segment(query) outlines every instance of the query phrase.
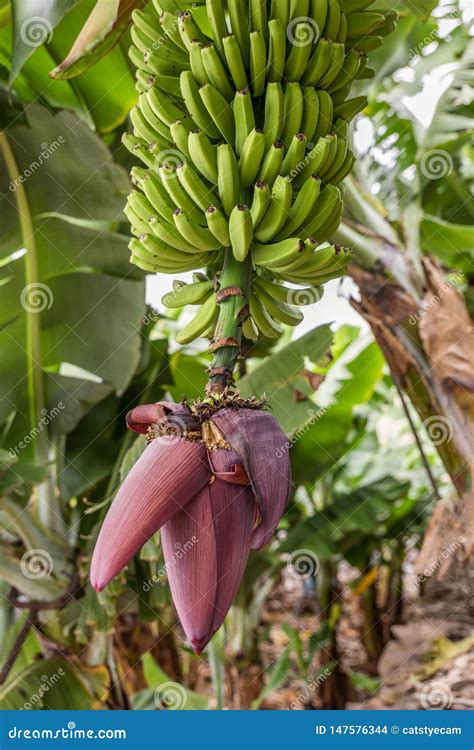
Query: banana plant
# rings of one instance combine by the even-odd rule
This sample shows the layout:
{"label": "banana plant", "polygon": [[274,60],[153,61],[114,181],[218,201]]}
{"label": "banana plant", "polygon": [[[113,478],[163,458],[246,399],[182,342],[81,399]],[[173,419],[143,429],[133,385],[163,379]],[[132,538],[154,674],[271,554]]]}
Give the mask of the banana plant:
{"label": "banana plant", "polygon": [[[396,26],[397,11],[370,10],[371,2],[323,0],[310,4],[260,0],[207,0],[203,7],[190,8],[173,0],[156,0],[150,5],[132,12],[130,57],[136,68],[138,103],[129,115],[134,132],[123,135],[123,143],[143,165],[131,169],[133,186],[125,211],[131,226],[131,262],[148,273],[173,274],[191,270],[202,274],[190,285],[177,285],[162,301],[171,308],[199,304],[198,312],[180,330],[175,340],[184,345],[201,337],[210,338],[213,357],[204,396],[191,404],[158,403],[135,408],[126,416],[129,428],[147,436],[148,445],[119,490],[102,527],[92,559],[91,582],[101,592],[159,528],[173,596],[186,636],[198,655],[222,623],[237,592],[250,551],[269,543],[291,494],[289,444],[277,420],[263,410],[264,397],[243,398],[235,386],[234,373],[244,342],[280,338],[284,325],[296,326],[303,318],[300,308],[317,299],[321,285],[344,274],[351,252],[331,242],[344,210],[341,184],[355,162],[348,144],[349,122],[367,106],[365,95],[350,97],[353,83],[373,77],[368,56]],[[195,540],[176,565],[175,550],[188,544]]]}
{"label": "banana plant", "polygon": [[[355,262],[349,271],[361,289],[362,301],[354,304],[368,320],[390,366],[394,380],[412,402],[436,447],[461,497],[470,488],[473,443],[472,398],[472,253],[474,238],[471,227],[474,210],[469,188],[469,174],[472,167],[472,149],[470,145],[474,126],[472,98],[469,94],[471,42],[458,14],[450,38],[438,38],[438,46],[431,54],[408,57],[414,80],[409,84],[402,82],[395,84],[390,76],[379,84],[386,93],[380,101],[374,97],[369,109],[374,115],[376,147],[386,147],[393,133],[401,132],[401,139],[393,148],[394,168],[388,171],[368,155],[360,161],[356,176],[347,181],[345,194],[346,216],[336,235],[338,241],[352,245]],[[402,98],[420,91],[425,71],[449,64],[450,85],[440,97],[430,123],[422,128]],[[377,198],[371,193],[375,181],[380,187]],[[401,49],[408,53],[404,40],[400,39]]]}

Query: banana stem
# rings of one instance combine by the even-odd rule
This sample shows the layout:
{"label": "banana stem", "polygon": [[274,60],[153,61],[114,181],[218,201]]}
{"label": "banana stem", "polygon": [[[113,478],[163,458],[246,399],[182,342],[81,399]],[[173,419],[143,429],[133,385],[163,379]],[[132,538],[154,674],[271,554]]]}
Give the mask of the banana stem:
{"label": "banana stem", "polygon": [[[15,197],[23,246],[27,249],[25,256],[25,286],[33,288],[39,283],[38,260],[34,226],[26,191],[20,177],[20,172],[6,133],[0,130],[0,151],[3,155],[8,175],[16,186]],[[45,397],[43,375],[41,364],[41,324],[39,311],[32,309],[25,311],[26,325],[26,344],[27,376],[29,407],[29,422],[32,431],[36,429],[44,412],[46,402]],[[39,486],[38,491],[39,498],[38,509],[39,518],[47,527],[60,531],[61,525],[58,500],[55,496],[52,482],[48,479]],[[46,428],[37,431],[35,442],[35,461],[42,465],[47,465],[49,458],[49,442]]]}
{"label": "banana stem", "polygon": [[220,307],[219,315],[214,336],[213,350],[216,354],[209,370],[210,374],[206,390],[210,395],[223,393],[226,387],[233,384],[233,374],[240,352],[240,346],[242,338],[242,326],[247,314],[247,309],[250,285],[251,265],[250,252],[244,262],[236,261],[231,248],[226,248],[225,257],[218,295]]}

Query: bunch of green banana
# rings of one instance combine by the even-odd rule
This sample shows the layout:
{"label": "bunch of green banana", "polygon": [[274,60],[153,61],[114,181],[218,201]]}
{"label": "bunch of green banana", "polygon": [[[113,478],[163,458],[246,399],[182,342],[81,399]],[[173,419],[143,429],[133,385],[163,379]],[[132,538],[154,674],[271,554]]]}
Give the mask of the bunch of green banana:
{"label": "bunch of green banana", "polygon": [[[367,57],[395,26],[396,12],[372,10],[373,0],[207,0],[194,4],[171,0],[153,0],[145,8],[133,11],[131,58],[137,69],[138,103],[130,115],[133,132],[123,136],[126,146],[145,166],[132,168],[132,188],[125,211],[134,236],[130,243],[133,262],[146,271],[172,274],[206,267],[218,284],[226,248],[231,248],[236,261],[252,266],[249,299],[250,316],[243,325],[247,338],[279,335],[282,325],[297,325],[301,318],[298,301],[319,297],[307,291],[343,274],[351,254],[329,243],[341,220],[343,204],[341,184],[355,162],[348,144],[348,122],[366,107],[366,97],[349,95],[355,81],[373,76]],[[181,342],[210,332],[218,311],[213,282],[200,278],[187,286],[179,284],[163,304],[201,306],[193,321],[180,333]],[[286,281],[304,287],[301,294],[282,283]]]}

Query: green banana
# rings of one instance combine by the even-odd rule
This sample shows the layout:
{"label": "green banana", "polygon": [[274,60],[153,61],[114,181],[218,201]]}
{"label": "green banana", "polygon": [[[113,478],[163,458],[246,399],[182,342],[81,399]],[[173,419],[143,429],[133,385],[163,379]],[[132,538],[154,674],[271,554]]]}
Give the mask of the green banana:
{"label": "green banana", "polygon": [[322,181],[313,175],[311,175],[302,186],[298,194],[296,199],[288,211],[288,217],[282,229],[277,235],[276,240],[281,240],[293,236],[298,236],[301,228],[314,213],[319,195]]}
{"label": "green banana", "polygon": [[266,44],[263,32],[259,31],[255,31],[250,34],[250,69],[251,89],[254,97],[258,97],[264,94],[266,78]]}
{"label": "green banana", "polygon": [[322,38],[319,41],[309,60],[306,70],[302,77],[301,82],[304,86],[316,86],[329,69],[332,61],[331,51],[333,42],[331,40]]}
{"label": "green banana", "polygon": [[299,172],[304,164],[307,143],[307,139],[305,133],[297,133],[293,138],[282,165],[281,170],[281,176],[288,176],[292,178],[298,175]]}
{"label": "green banana", "polygon": [[319,31],[319,36],[321,37],[323,33],[326,23],[328,12],[328,0],[311,0],[310,5],[310,11],[309,15],[314,21]]}
{"label": "green banana", "polygon": [[346,157],[344,162],[337,173],[331,176],[330,180],[333,184],[337,184],[341,183],[350,172],[355,162],[355,156],[352,151],[348,150]]}
{"label": "green banana", "polygon": [[343,43],[335,42],[332,47],[332,57],[331,66],[329,70],[320,80],[318,84],[319,88],[327,89],[335,79],[341,70],[344,63],[345,55],[345,47]]}
{"label": "green banana", "polygon": [[171,200],[161,181],[154,176],[151,172],[148,172],[141,181],[140,185],[146,197],[156,213],[166,221],[171,222],[172,216],[175,206]]}
{"label": "green banana", "polygon": [[252,102],[252,98],[248,89],[244,89],[236,92],[234,100],[233,116],[235,123],[235,146],[237,154],[240,156],[245,142],[248,136],[255,127],[255,117]]}
{"label": "green banana", "polygon": [[180,344],[188,344],[197,338],[205,331],[209,328],[217,317],[219,308],[214,295],[206,300],[201,306],[197,313],[189,323],[176,334],[176,341]]}
{"label": "green banana", "polygon": [[330,218],[338,213],[339,209],[342,205],[342,197],[339,189],[332,185],[327,185],[321,192],[314,211],[315,214],[313,219],[306,223],[303,237],[315,237],[320,242],[324,241],[320,236],[325,225]]}
{"label": "green banana", "polygon": [[210,84],[199,89],[199,93],[205,107],[216,127],[223,137],[227,142],[233,144],[235,140],[235,126],[234,115],[229,104],[220,92]]}
{"label": "green banana", "polygon": [[200,129],[204,130],[209,137],[218,139],[221,133],[214,123],[210,115],[206,109],[201,98],[199,86],[191,71],[184,71],[180,77],[180,89],[187,109],[191,117]]}
{"label": "green banana", "polygon": [[368,35],[375,30],[379,26],[385,22],[385,16],[380,13],[368,11],[363,12],[354,12],[347,15],[348,27],[347,38],[362,37]]}
{"label": "green banana", "polygon": [[320,170],[327,161],[330,153],[332,140],[331,142],[330,136],[318,139],[316,144],[306,156],[305,159],[303,168],[299,170],[298,174],[293,181],[296,187],[299,187],[309,179],[313,174],[318,176]]}
{"label": "green banana", "polygon": [[259,175],[259,180],[263,182],[267,183],[271,186],[274,182],[280,171],[283,161],[285,153],[284,144],[280,141],[278,141],[271,145],[264,157]]}
{"label": "green banana", "polygon": [[260,31],[263,35],[268,34],[267,0],[250,0],[250,27],[252,32]]}
{"label": "green banana", "polygon": [[273,186],[271,203],[266,213],[255,232],[256,239],[261,243],[269,242],[279,233],[288,217],[288,212],[291,205],[293,192],[292,187],[291,180],[282,176],[278,176]]}
{"label": "green banana", "polygon": [[340,16],[340,22],[335,41],[345,43],[347,39],[348,31],[348,23],[346,14],[343,11]]}
{"label": "green banana", "polygon": [[205,68],[202,54],[203,44],[197,40],[193,40],[191,43],[189,53],[189,59],[191,71],[199,86],[203,86],[210,83],[210,79]]}
{"label": "green banana", "polygon": [[319,108],[319,116],[317,129],[313,137],[313,140],[326,136],[330,132],[334,116],[334,107],[332,97],[324,90],[318,90]]}
{"label": "green banana", "polygon": [[257,277],[255,283],[273,298],[293,306],[306,306],[314,304],[322,298],[322,291],[317,287],[310,287],[301,289],[297,289],[286,287],[280,283],[277,283],[261,277]]}
{"label": "green banana", "polygon": [[241,204],[237,204],[234,208],[230,216],[229,223],[229,232],[233,254],[236,260],[240,262],[244,261],[248,253],[252,243],[254,234],[251,214],[248,206]]}
{"label": "green banana", "polygon": [[220,248],[220,243],[208,229],[201,226],[189,219],[186,214],[182,209],[178,208],[173,214],[173,218],[177,229],[185,241],[194,246],[200,251],[205,252],[211,251]]}
{"label": "green banana", "polygon": [[284,97],[284,122],[282,131],[280,137],[288,148],[294,136],[300,132],[303,118],[304,104],[304,100],[302,90],[299,83],[289,82],[286,86]]}
{"label": "green banana", "polygon": [[165,294],[161,299],[162,304],[169,309],[174,309],[182,307],[189,304],[193,305],[202,304],[213,292],[214,286],[212,281],[201,281],[182,285]]}
{"label": "green banana", "polygon": [[288,0],[271,0],[270,11],[270,19],[277,19],[280,21],[282,28],[286,30],[289,22],[289,4]]}
{"label": "green banana", "polygon": [[188,149],[190,157],[194,164],[204,177],[212,183],[217,184],[217,147],[213,145],[203,130],[190,131],[188,138]]}
{"label": "green banana", "polygon": [[157,92],[156,88],[150,88],[146,93],[146,98],[150,107],[157,117],[161,120],[163,124],[169,127],[174,121],[179,120],[191,127],[195,125],[185,110],[170,99],[166,99]]}
{"label": "green banana", "polygon": [[216,206],[211,206],[206,209],[206,218],[209,229],[216,239],[220,242],[223,247],[229,247],[231,243],[230,241],[229,226],[228,221]]}
{"label": "green banana", "polygon": [[276,338],[280,336],[283,330],[279,324],[274,321],[265,309],[258,298],[251,289],[249,297],[249,305],[251,318],[263,336],[270,338]]}
{"label": "green banana", "polygon": [[266,88],[265,97],[265,107],[264,124],[263,128],[266,140],[267,149],[279,139],[283,128],[284,108],[284,96],[282,87],[279,83],[273,82],[269,82]]}
{"label": "green banana", "polygon": [[301,124],[301,132],[305,134],[309,144],[312,141],[317,127],[319,116],[319,99],[316,90],[312,87],[306,87],[302,89],[304,103],[303,112],[303,116]]}
{"label": "green banana", "polygon": [[202,179],[188,162],[182,162],[176,169],[176,173],[181,184],[184,189],[193,202],[203,211],[207,209],[211,203],[218,204],[217,197],[212,189],[208,187]]}
{"label": "green banana", "polygon": [[[309,21],[306,19],[292,26],[290,41],[292,45],[291,51],[287,58],[284,70],[284,75],[287,81],[299,82],[302,77],[307,67],[311,52],[311,44],[299,40],[304,40],[305,36],[312,33],[309,27]],[[298,17],[303,18],[303,16]]]}
{"label": "green banana", "polygon": [[265,215],[271,202],[271,191],[267,183],[259,180],[254,187],[253,200],[250,209],[254,229],[256,229]]}
{"label": "green banana", "polygon": [[238,42],[244,63],[247,68],[249,58],[249,30],[248,3],[244,0],[227,0],[227,10],[230,18],[232,31]]}
{"label": "green banana", "polygon": [[339,171],[345,162],[348,150],[348,145],[346,140],[342,139],[337,139],[337,151],[332,164],[320,174],[324,183],[331,182],[333,178]]}
{"label": "green banana", "polygon": [[224,46],[224,40],[228,33],[228,32],[222,0],[206,0],[206,10],[211,30],[212,38],[221,57],[223,56]]}
{"label": "green banana", "polygon": [[156,238],[170,247],[180,251],[180,252],[190,254],[196,254],[196,248],[184,240],[180,233],[177,230],[174,224],[167,223],[160,221],[155,217],[152,218],[154,219],[149,221],[149,227]]}
{"label": "green banana", "polygon": [[228,78],[227,72],[216,49],[213,45],[209,44],[203,47],[201,55],[205,70],[212,86],[229,102],[234,96],[234,89],[231,85]]}
{"label": "green banana", "polygon": [[194,201],[189,197],[187,193],[181,185],[177,175],[176,168],[165,166],[160,166],[158,172],[162,183],[165,189],[175,206],[187,212],[190,219],[197,223],[203,222],[204,217],[201,210],[197,207]]}
{"label": "green banana", "polygon": [[131,225],[131,229],[132,233],[139,237],[140,235],[149,231],[149,225],[148,221],[144,221],[133,209],[128,201],[124,208],[124,212],[128,219]]}
{"label": "green banana", "polygon": [[242,188],[248,188],[255,182],[265,151],[265,136],[261,129],[256,128],[252,130],[245,140],[239,162],[240,179]]}
{"label": "green banana", "polygon": [[245,320],[242,327],[243,337],[251,341],[256,341],[259,336],[259,331],[255,325],[252,319],[249,315]]}
{"label": "green banana", "polygon": [[[187,50],[189,51],[193,41],[198,41],[202,43],[207,42],[206,38],[193,18],[192,13],[189,11],[179,12],[178,19],[178,29],[182,42]],[[172,20],[176,21],[176,17]]]}
{"label": "green banana", "polygon": [[299,256],[305,249],[305,242],[297,238],[291,238],[282,241],[270,244],[254,244],[252,251],[252,260],[256,265],[260,265],[264,267],[278,262],[282,264],[290,262]]}
{"label": "green banana", "polygon": [[367,106],[368,101],[366,96],[359,96],[335,106],[333,116],[335,117],[341,117],[347,120],[351,120]]}
{"label": "green banana", "polygon": [[273,19],[268,23],[269,37],[269,46],[267,66],[267,78],[269,82],[280,82],[283,77],[285,66],[285,58],[286,36],[284,28],[278,19]]}
{"label": "green banana", "polygon": [[324,37],[334,40],[336,39],[338,30],[339,29],[341,12],[338,0],[329,0],[328,7],[328,12],[326,21],[324,29]]}
{"label": "green banana", "polygon": [[232,35],[223,37],[223,45],[226,63],[235,87],[238,90],[242,90],[248,88],[248,80],[239,45],[235,36]]}
{"label": "green banana", "polygon": [[283,324],[291,326],[298,326],[302,321],[304,316],[298,309],[272,297],[262,288],[257,281],[254,286],[258,293],[258,299],[271,317],[275,320]]}
{"label": "green banana", "polygon": [[238,165],[234,150],[229,144],[221,144],[217,150],[218,193],[226,215],[230,216],[235,205],[239,202],[240,190],[240,178]]}
{"label": "green banana", "polygon": [[190,156],[188,146],[188,138],[189,134],[188,131],[181,121],[178,120],[169,127],[169,131],[174,143],[177,147],[183,156],[183,161],[185,157],[186,158],[190,159]]}
{"label": "green banana", "polygon": [[362,56],[358,50],[353,49],[348,52],[345,58],[341,69],[338,74],[327,88],[331,94],[336,92],[343,88],[353,81],[354,81],[361,66]]}

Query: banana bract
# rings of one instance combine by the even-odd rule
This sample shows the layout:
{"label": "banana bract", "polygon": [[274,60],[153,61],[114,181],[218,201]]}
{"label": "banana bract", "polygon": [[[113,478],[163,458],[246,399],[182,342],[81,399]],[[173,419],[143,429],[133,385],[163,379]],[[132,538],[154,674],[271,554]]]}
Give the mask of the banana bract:
{"label": "banana bract", "polygon": [[396,12],[377,9],[370,0],[209,0],[191,5],[172,0],[155,0],[133,14],[131,58],[137,69],[138,104],[131,114],[133,133],[125,134],[124,143],[145,166],[132,169],[133,190],[125,210],[135,236],[131,242],[132,262],[147,271],[170,274],[205,268],[208,275],[201,287],[175,294],[171,305],[198,304],[206,306],[179,337],[183,344],[203,334],[211,337],[219,312],[209,280],[220,279],[226,248],[231,248],[238,263],[250,259],[249,288],[246,292],[247,314],[243,332],[252,338],[279,336],[282,324],[296,325],[301,319],[293,288],[285,283],[312,289],[316,299],[319,285],[344,274],[351,252],[329,244],[341,220],[343,204],[341,184],[353,166],[354,156],[348,145],[348,122],[366,107],[366,97],[350,95],[353,83],[373,76],[367,57],[395,27]]}
{"label": "banana bract", "polygon": [[166,570],[176,608],[184,630],[195,651],[200,653],[224,620],[240,584],[250,550],[260,548],[270,540],[282,515],[290,493],[291,477],[286,437],[272,416],[258,409],[228,407],[199,417],[186,406],[164,403],[136,407],[127,417],[129,429],[148,434],[149,444],[126,478],[112,504],[101,529],[93,555],[90,576],[92,584],[99,591],[118,574],[145,542],[160,528]]}

